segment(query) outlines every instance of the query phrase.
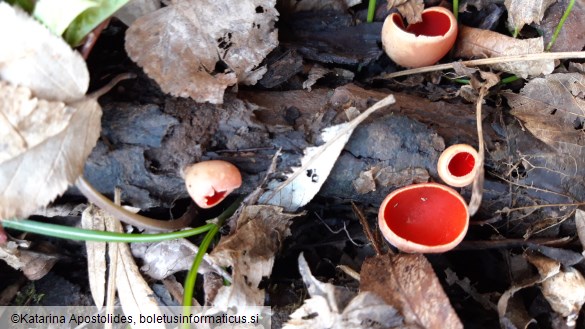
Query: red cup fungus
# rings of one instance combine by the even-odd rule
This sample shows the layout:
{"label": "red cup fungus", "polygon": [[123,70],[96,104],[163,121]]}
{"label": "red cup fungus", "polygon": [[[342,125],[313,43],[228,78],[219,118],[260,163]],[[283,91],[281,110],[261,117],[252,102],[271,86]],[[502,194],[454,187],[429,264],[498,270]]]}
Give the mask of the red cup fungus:
{"label": "red cup fungus", "polygon": [[437,165],[438,174],[443,181],[447,184],[454,187],[461,187],[466,186],[472,183],[481,164],[478,153],[472,146],[465,144],[457,144],[449,147],[443,151],[439,158]]}
{"label": "red cup fungus", "polygon": [[464,199],[453,189],[445,185],[434,183],[423,183],[411,185],[395,190],[386,197],[380,207],[378,217],[379,226],[385,239],[401,251],[413,253],[438,253],[447,251],[453,248],[462,241],[467,231],[469,220],[469,213]]}
{"label": "red cup fungus", "polygon": [[426,66],[434,64],[447,54],[454,44],[456,40],[458,28],[456,19],[451,11],[442,7],[431,7],[426,9],[422,13],[422,22],[411,24],[405,27],[401,16],[397,13],[390,14],[385,20],[382,30],[382,42],[384,50],[389,57],[396,63],[402,66],[414,68]]}
{"label": "red cup fungus", "polygon": [[237,167],[230,163],[222,160],[211,160],[209,161],[203,161],[186,167],[184,171],[184,177],[188,193],[197,205],[202,208],[210,208],[218,204],[233,191],[241,186],[242,182],[241,175]]}

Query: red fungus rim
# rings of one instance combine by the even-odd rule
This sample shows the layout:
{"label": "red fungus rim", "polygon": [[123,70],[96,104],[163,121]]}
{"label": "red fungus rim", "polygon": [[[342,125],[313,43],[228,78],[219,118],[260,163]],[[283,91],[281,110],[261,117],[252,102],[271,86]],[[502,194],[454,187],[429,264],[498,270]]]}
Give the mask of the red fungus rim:
{"label": "red fungus rim", "polygon": [[399,249],[406,252],[435,253],[450,250],[462,241],[467,231],[469,220],[469,215],[466,203],[456,191],[445,185],[434,183],[424,183],[407,186],[394,191],[387,196],[382,203],[378,216],[379,226],[385,238],[393,245]]}
{"label": "red fungus rim", "polygon": [[414,35],[417,37],[421,36],[428,37],[441,37],[446,35],[454,29],[454,20],[454,16],[448,9],[441,7],[430,7],[422,11],[422,21],[418,23],[410,24],[406,27],[405,26],[402,16],[396,13],[392,13],[392,20],[400,29],[406,33]]}
{"label": "red fungus rim", "polygon": [[442,152],[437,163],[437,170],[440,177],[446,184],[455,187],[462,187],[472,183],[478,170],[481,165],[478,152],[471,146],[466,144],[456,144],[449,147]]}

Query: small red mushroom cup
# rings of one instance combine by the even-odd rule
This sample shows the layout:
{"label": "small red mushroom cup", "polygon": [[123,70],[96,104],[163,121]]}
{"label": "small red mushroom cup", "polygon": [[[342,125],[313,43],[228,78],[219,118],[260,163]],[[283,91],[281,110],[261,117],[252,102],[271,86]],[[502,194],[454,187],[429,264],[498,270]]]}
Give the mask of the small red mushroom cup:
{"label": "small red mushroom cup", "polygon": [[452,249],[462,241],[467,231],[469,222],[469,215],[467,206],[463,198],[453,189],[445,185],[434,183],[423,183],[411,185],[395,190],[386,197],[380,207],[378,217],[379,227],[386,240],[400,250],[409,253],[441,253]]}
{"label": "small red mushroom cup", "polygon": [[442,152],[437,163],[437,169],[439,177],[448,185],[455,187],[463,187],[472,183],[481,165],[478,153],[473,147],[467,144],[456,144],[449,147]]}
{"label": "small red mushroom cup", "polygon": [[422,13],[422,22],[409,25],[405,27],[401,16],[397,13],[390,14],[385,20],[382,30],[382,42],[384,50],[389,57],[396,63],[402,66],[414,68],[426,66],[434,64],[447,54],[456,41],[458,29],[456,19],[451,11],[442,7],[432,7],[425,9]]}
{"label": "small red mushroom cup", "polygon": [[188,193],[197,205],[202,208],[210,208],[218,204],[222,201],[232,192],[241,186],[242,182],[242,178],[240,172],[237,167],[227,161],[219,160],[209,160],[196,163],[185,168],[184,173],[185,182]]}

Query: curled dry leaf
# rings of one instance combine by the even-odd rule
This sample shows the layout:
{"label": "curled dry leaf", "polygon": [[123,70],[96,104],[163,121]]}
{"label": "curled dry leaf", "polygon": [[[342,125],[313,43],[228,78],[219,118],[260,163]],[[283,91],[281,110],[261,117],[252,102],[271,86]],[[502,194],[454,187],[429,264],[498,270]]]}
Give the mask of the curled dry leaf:
{"label": "curled dry leaf", "polygon": [[398,255],[385,255],[368,258],[363,263],[360,275],[361,279],[360,286],[360,291],[369,291],[379,294],[385,302],[399,310],[404,317],[406,324],[417,325],[423,328],[464,328],[461,323],[430,264],[422,254],[400,254]]}
{"label": "curled dry leaf", "polygon": [[159,84],[162,90],[175,96],[190,97],[200,102],[222,103],[224,91],[227,87],[237,83],[255,84],[267,70],[259,65],[266,56],[278,43],[276,30],[274,26],[278,14],[274,7],[276,0],[247,0],[239,1],[183,0],[141,17],[134,22],[127,31],[125,47],[130,57],[143,68],[145,72]]}
{"label": "curled dry leaf", "polygon": [[567,326],[571,328],[575,326],[578,315],[585,301],[585,279],[581,273],[572,267],[568,267],[541,283],[541,289],[544,296],[551,306],[553,310],[565,318]]}
{"label": "curled dry leaf", "polygon": [[65,191],[70,184],[82,173],[85,160],[96,143],[100,130],[101,108],[95,99],[89,98],[67,105],[57,102],[48,102],[31,97],[31,91],[24,87],[16,87],[4,82],[0,83],[0,218],[25,217],[41,206],[45,206],[56,197]]}
{"label": "curled dry leaf", "polygon": [[0,33],[0,79],[5,80],[13,84],[25,86],[31,89],[35,97],[41,98],[52,101],[72,102],[81,99],[85,94],[89,85],[89,74],[85,62],[81,56],[70,48],[60,37],[53,34],[46,28],[22,10],[12,7],[5,2],[0,2],[0,31],[18,31],[18,33]]}
{"label": "curled dry leaf", "polygon": [[[106,271],[107,267],[106,260],[107,245],[106,242],[99,242],[85,241],[86,248],[88,271],[88,278],[91,294],[95,304],[100,309],[104,304],[106,293]],[[81,215],[81,222],[82,228],[101,231],[105,231],[105,222],[104,217],[107,216],[104,212],[90,204]]]}
{"label": "curled dry leaf", "polygon": [[582,246],[583,251],[582,254],[585,255],[585,211],[580,209],[577,209],[575,213],[575,223],[579,240]]}
{"label": "curled dry leaf", "polygon": [[21,270],[28,280],[38,280],[45,276],[52,268],[57,261],[57,257],[52,255],[46,254],[41,252],[37,252],[24,249],[18,249],[17,245],[13,242],[10,242],[4,245],[0,245],[0,260],[4,260],[8,265],[17,270]]}
{"label": "curled dry leaf", "polygon": [[543,78],[532,79],[518,94],[507,92],[503,93],[512,109],[511,113],[524,122],[527,129],[539,139],[551,146],[559,152],[582,157],[585,152],[585,131],[583,127],[585,120],[585,76],[578,73],[556,73]]}
{"label": "curled dry leaf", "polygon": [[312,274],[302,252],[299,257],[299,269],[311,298],[305,300],[302,306],[291,314],[291,319],[284,325],[283,329],[338,328],[361,328],[365,329],[376,328],[403,328],[403,318],[396,309],[386,303],[376,294],[368,291],[362,292],[356,295],[348,289],[319,281]]}
{"label": "curled dry leaf", "polygon": [[508,11],[508,23],[511,28],[518,31],[526,24],[530,24],[534,22],[539,23],[542,19],[546,10],[552,4],[556,2],[556,0],[542,0],[536,1],[514,0],[505,0],[504,3]]}
{"label": "curled dry leaf", "polygon": [[396,8],[404,18],[406,18],[408,24],[418,23],[422,21],[422,12],[424,9],[424,0],[388,0],[387,9]]}
{"label": "curled dry leaf", "polygon": [[[522,40],[513,38],[496,32],[461,26],[459,32],[456,56],[470,58],[474,57],[481,58],[501,57],[504,56],[543,53],[544,49],[543,37]],[[495,69],[515,74],[523,78],[544,74],[550,74],[554,69],[554,60],[540,60],[536,61],[527,61],[507,63],[501,63],[492,65]]]}
{"label": "curled dry leaf", "polygon": [[263,277],[269,277],[271,273],[275,255],[284,240],[290,233],[289,227],[292,219],[298,215],[287,214],[283,213],[281,208],[270,206],[247,206],[243,210],[236,224],[237,225],[235,233],[222,239],[210,255],[210,257],[215,264],[225,267],[232,267],[233,283],[229,286],[224,286],[218,292],[212,304],[217,307],[228,307],[244,305],[264,305],[265,290],[258,288]]}

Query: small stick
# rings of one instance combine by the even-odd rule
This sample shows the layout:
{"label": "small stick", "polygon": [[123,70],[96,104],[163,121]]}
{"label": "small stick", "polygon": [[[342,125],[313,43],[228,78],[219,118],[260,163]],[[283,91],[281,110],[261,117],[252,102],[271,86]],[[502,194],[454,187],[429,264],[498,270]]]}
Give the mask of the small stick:
{"label": "small stick", "polygon": [[[460,61],[460,63],[466,66],[486,65],[522,61],[532,61],[550,59],[585,58],[585,51],[578,51],[576,52],[565,52],[545,53],[518,55],[498,57],[464,61]],[[450,63],[446,64],[442,64],[407,70],[386,74],[372,78],[375,79],[389,79],[397,77],[410,75],[414,74],[431,72],[452,69],[454,69],[454,63]]]}
{"label": "small stick", "polygon": [[376,237],[373,233],[365,216],[362,211],[361,211],[352,200],[352,209],[358,218],[366,236],[370,242],[376,253],[379,256],[383,254],[380,241]]}

